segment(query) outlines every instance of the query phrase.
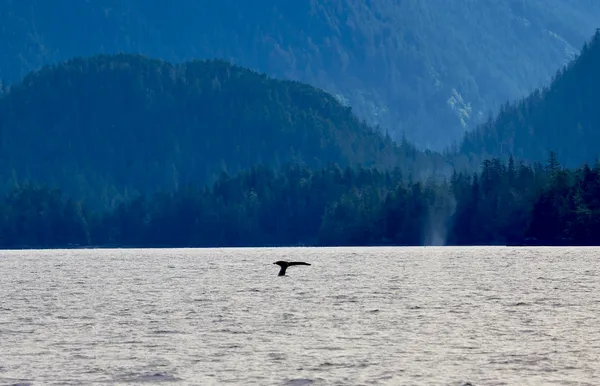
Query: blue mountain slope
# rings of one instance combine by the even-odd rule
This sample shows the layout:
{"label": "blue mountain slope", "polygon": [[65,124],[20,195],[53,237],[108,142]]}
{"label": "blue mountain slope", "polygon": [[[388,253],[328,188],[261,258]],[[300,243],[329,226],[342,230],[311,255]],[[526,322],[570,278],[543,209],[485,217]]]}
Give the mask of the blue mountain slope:
{"label": "blue mountain slope", "polygon": [[517,98],[546,83],[558,68],[572,58],[587,38],[592,35],[600,18],[600,2],[592,0],[338,0],[277,1],[273,0],[179,0],[175,2],[140,0],[5,0],[0,7],[0,77],[11,82],[44,64],[79,56],[121,51],[145,54],[171,61],[217,57],[276,76],[300,80],[325,89],[352,106],[358,115],[400,136],[402,132],[420,145],[441,148],[481,121],[504,101]]}

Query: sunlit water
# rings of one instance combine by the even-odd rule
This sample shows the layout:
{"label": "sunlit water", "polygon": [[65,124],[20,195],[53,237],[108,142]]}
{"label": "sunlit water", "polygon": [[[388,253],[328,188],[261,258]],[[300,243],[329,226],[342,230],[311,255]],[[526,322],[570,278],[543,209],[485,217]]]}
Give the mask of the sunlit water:
{"label": "sunlit water", "polygon": [[[600,385],[600,248],[427,248],[331,248],[231,249],[0,251],[0,384],[53,385],[172,383],[178,384],[310,385],[501,385]],[[277,277],[278,267],[271,263],[279,259],[308,261],[313,265],[288,268],[287,277]]]}

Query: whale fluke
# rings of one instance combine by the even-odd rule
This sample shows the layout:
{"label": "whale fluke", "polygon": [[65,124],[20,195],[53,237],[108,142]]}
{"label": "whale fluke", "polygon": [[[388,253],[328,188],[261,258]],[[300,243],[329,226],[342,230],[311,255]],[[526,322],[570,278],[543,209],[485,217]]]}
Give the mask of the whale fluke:
{"label": "whale fluke", "polygon": [[272,264],[279,265],[281,268],[278,275],[279,276],[284,276],[288,267],[296,265],[303,265],[310,266],[311,264],[304,262],[292,262],[282,261],[278,261]]}

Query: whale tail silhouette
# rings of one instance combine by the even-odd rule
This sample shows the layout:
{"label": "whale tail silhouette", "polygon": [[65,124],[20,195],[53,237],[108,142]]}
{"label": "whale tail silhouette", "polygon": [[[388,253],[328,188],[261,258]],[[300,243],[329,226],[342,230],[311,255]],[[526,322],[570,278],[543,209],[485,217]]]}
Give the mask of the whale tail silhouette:
{"label": "whale tail silhouette", "polygon": [[278,261],[274,263],[273,264],[281,266],[278,276],[284,276],[288,267],[298,265],[303,265],[310,266],[311,264],[304,262],[292,262],[282,261]]}

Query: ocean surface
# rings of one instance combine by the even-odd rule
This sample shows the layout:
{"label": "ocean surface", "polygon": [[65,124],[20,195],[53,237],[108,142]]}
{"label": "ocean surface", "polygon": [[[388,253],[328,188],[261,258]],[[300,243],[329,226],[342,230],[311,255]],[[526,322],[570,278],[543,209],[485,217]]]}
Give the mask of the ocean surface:
{"label": "ocean surface", "polygon": [[[295,248],[217,249],[0,251],[0,384],[41,385],[141,384],[214,385],[600,385],[600,248],[423,247],[419,248]],[[277,260],[307,261],[313,265],[289,267],[286,276],[278,278]]]}

